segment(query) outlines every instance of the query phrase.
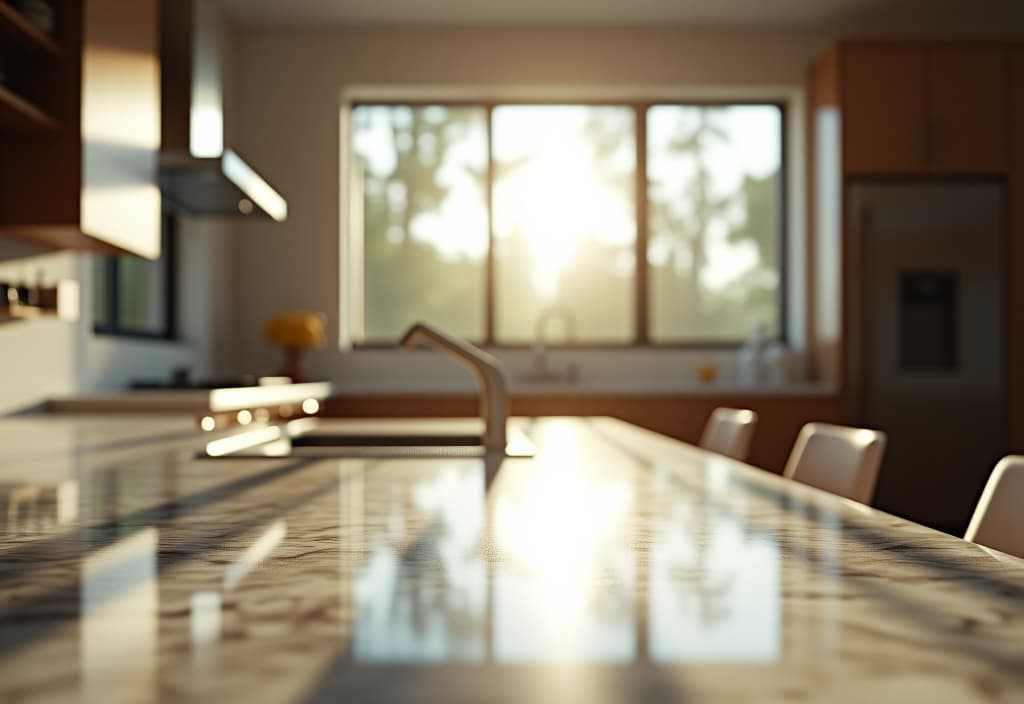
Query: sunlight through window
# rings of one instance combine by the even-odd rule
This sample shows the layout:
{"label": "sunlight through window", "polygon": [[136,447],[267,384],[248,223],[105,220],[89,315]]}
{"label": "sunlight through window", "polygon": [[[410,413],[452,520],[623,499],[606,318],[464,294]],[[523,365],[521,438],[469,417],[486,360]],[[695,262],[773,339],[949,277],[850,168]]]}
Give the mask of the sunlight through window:
{"label": "sunlight through window", "polygon": [[[353,207],[363,269],[350,278],[358,283],[352,329],[357,342],[392,343],[412,323],[421,320],[478,343],[506,345],[545,343],[591,345],[738,343],[758,324],[773,337],[783,336],[783,108],[775,104],[640,104],[358,105],[352,108],[353,182],[363,201]],[[552,316],[561,324],[555,334],[543,329]],[[637,261],[646,261],[646,276],[637,276]]]}
{"label": "sunlight through window", "polygon": [[664,105],[651,107],[647,114],[648,135],[649,233],[648,253],[651,339],[656,342],[701,341],[714,342],[743,339],[754,324],[763,324],[772,336],[779,333],[781,302],[779,297],[781,152],[782,134],[781,110],[773,105],[735,106],[684,106]]}
{"label": "sunlight through window", "polygon": [[487,157],[486,114],[482,108],[383,106],[366,105],[353,108],[354,152],[363,169],[364,342],[394,342],[413,322],[429,322],[457,336],[480,341],[484,334],[484,259],[489,235],[484,183]]}
{"label": "sunlight through window", "polygon": [[496,273],[496,336],[499,342],[532,342],[545,310],[556,305],[574,318],[575,342],[626,342],[631,340],[636,229],[634,198],[635,182],[634,113],[626,107],[560,106],[522,106],[497,106],[493,114],[494,169],[494,224]]}

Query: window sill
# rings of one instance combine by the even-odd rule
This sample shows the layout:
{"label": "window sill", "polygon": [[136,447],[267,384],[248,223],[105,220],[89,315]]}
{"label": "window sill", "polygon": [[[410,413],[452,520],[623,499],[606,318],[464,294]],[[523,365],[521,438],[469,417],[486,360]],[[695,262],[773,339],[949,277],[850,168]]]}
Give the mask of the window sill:
{"label": "window sill", "polygon": [[[720,396],[795,397],[799,396],[822,397],[834,395],[838,392],[830,383],[808,381],[753,385],[724,380],[705,384],[694,380],[681,379],[660,381],[619,379],[583,379],[573,382],[564,381],[536,382],[517,380],[513,375],[509,380],[509,391],[512,396],[664,396],[668,395],[701,396]],[[446,384],[427,379],[378,379],[345,379],[335,383],[335,395],[360,394],[388,396],[411,395],[415,396],[438,395],[470,395],[476,392],[464,384]]]}
{"label": "window sill", "polygon": [[[473,345],[491,353],[532,351],[541,346],[548,350],[571,352],[575,351],[624,352],[650,352],[700,350],[737,350],[745,344],[745,340],[731,340],[684,343],[649,343],[645,344],[619,343],[568,344],[556,342],[512,344],[496,344],[492,345],[469,341]],[[399,349],[397,343],[354,343],[351,350],[357,353],[362,351],[371,352],[379,352]],[[779,338],[765,340],[767,344],[779,343],[786,344]]]}
{"label": "window sill", "polygon": [[[740,349],[731,346],[719,348],[616,347],[599,349],[566,348],[545,348],[542,355],[532,348],[488,350],[504,367],[512,393],[548,395],[641,394],[742,394],[781,395],[804,394],[818,395],[834,393],[830,386],[807,381],[803,351],[795,349],[789,371],[776,383],[749,384]],[[361,349],[323,359],[323,371],[344,390],[356,393],[395,392],[454,394],[475,393],[476,388],[471,375],[450,357],[427,349],[410,352],[393,348]],[[716,378],[710,383],[701,383],[700,378],[709,373]]]}
{"label": "window sill", "polygon": [[164,334],[108,329],[93,327],[93,333],[94,337],[115,340],[179,344],[183,342],[179,337]]}

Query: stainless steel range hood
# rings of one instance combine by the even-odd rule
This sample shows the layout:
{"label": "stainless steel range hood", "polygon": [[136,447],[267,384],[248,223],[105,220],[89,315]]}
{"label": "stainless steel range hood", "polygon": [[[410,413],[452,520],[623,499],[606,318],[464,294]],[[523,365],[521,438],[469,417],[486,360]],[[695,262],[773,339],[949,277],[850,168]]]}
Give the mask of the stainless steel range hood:
{"label": "stainless steel range hood", "polygon": [[223,91],[223,18],[217,5],[211,0],[161,0],[162,146],[160,164],[160,187],[166,200],[186,213],[204,216],[237,216],[283,221],[287,218],[287,204],[284,198],[235,151],[224,144]]}

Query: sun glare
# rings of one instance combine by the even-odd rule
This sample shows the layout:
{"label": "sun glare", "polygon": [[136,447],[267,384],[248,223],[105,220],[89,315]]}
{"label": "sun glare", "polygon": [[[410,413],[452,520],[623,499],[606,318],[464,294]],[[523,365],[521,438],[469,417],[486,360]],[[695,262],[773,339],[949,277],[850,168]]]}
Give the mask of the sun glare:
{"label": "sun glare", "polygon": [[551,427],[552,435],[546,438],[546,452],[536,458],[534,470],[519,485],[513,496],[504,497],[496,508],[496,538],[499,545],[528,576],[538,605],[542,606],[548,617],[564,627],[567,635],[585,608],[595,583],[595,571],[600,569],[599,556],[620,529],[628,507],[628,497],[607,489],[586,472],[587,463],[577,453],[571,427],[555,425]]}
{"label": "sun glare", "polygon": [[[636,263],[647,260],[650,339],[659,342],[740,339],[754,319],[766,322],[771,330],[778,316],[782,145],[783,110],[772,104],[738,105],[659,104],[645,108],[623,104],[481,104],[477,105],[357,105],[353,110],[353,149],[362,169],[363,201],[353,216],[352,226],[363,233],[362,281],[366,339],[390,340],[413,320],[426,319],[466,337],[481,340],[489,329],[498,345],[534,342],[547,312],[556,306],[575,319],[575,342],[626,343],[635,340]],[[638,208],[646,201],[647,252],[638,251]],[[646,150],[646,169],[638,174],[637,153]],[[494,308],[484,307],[489,289]]]}
{"label": "sun glare", "polygon": [[[600,124],[601,115],[622,109],[579,106],[504,106],[494,111],[494,141],[499,173],[495,186],[495,235],[498,239],[522,236],[533,262],[533,283],[544,298],[551,300],[557,296],[560,276],[572,266],[580,250],[590,241],[612,244],[627,244],[635,238],[635,220],[629,194],[617,191],[612,182],[615,169],[603,162],[588,134],[588,125]],[[634,166],[629,162],[623,163],[620,145],[615,144],[607,158],[618,162],[615,167],[628,173]]]}
{"label": "sun glare", "polygon": [[524,237],[536,266],[535,282],[547,299],[556,296],[559,276],[571,265],[582,242],[589,237],[589,209],[595,205],[593,195],[601,186],[597,183],[593,171],[584,170],[575,157],[574,151],[563,146],[546,152],[515,176],[502,184],[500,195],[515,211],[508,224],[507,232],[517,229]]}

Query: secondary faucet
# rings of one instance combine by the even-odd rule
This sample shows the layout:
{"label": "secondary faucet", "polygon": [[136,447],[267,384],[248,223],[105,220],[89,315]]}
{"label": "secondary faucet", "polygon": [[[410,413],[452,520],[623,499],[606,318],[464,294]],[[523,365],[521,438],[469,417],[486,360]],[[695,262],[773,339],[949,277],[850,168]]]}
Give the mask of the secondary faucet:
{"label": "secondary faucet", "polygon": [[506,427],[508,412],[507,385],[504,372],[496,358],[475,346],[446,334],[424,323],[416,323],[409,328],[400,342],[401,347],[409,349],[421,343],[428,343],[448,353],[471,370],[480,384],[480,412],[485,424],[484,445],[487,452],[496,451],[506,452]]}
{"label": "secondary faucet", "polygon": [[[567,307],[560,305],[552,305],[547,307],[538,315],[535,325],[534,348],[534,365],[536,378],[540,380],[557,378],[559,375],[549,370],[547,361],[546,348],[547,329],[552,318],[556,316],[561,318],[564,326],[565,340],[570,343],[574,342],[576,338],[576,320],[572,313]],[[574,363],[567,367],[564,378],[569,381],[575,381],[578,371]]]}

